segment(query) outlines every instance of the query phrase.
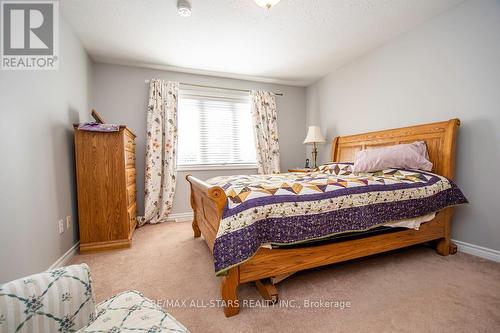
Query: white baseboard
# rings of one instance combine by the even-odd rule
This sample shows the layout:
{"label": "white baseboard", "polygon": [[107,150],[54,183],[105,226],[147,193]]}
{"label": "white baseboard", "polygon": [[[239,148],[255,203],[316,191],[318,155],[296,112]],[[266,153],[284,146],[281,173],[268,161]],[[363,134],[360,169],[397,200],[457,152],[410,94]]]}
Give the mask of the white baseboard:
{"label": "white baseboard", "polygon": [[167,221],[180,222],[190,222],[192,221],[194,216],[192,212],[188,212],[186,213],[182,213],[170,214],[167,219]]}
{"label": "white baseboard", "polygon": [[500,251],[476,245],[461,241],[455,240],[451,240],[456,244],[459,251],[476,256],[497,262],[500,262]]}
{"label": "white baseboard", "polygon": [[79,245],[79,241],[74,245],[65,253],[55,262],[47,269],[50,270],[58,268],[67,265],[73,256],[74,256],[78,253]]}

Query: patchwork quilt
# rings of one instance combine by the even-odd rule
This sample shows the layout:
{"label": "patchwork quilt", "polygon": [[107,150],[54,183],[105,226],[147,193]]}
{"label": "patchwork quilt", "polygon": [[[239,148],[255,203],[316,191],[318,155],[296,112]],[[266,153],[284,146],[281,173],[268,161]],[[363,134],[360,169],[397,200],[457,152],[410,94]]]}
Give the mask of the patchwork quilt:
{"label": "patchwork quilt", "polygon": [[348,232],[365,231],[389,222],[418,217],[452,206],[467,203],[466,199],[460,190],[451,180],[435,174],[418,170],[396,169],[388,169],[373,173],[352,173],[352,163],[330,163],[320,167],[319,171],[310,173],[288,173],[268,175],[242,175],[217,177],[207,180],[210,185],[219,186],[224,190],[228,199],[219,228],[213,250],[216,275],[225,275],[228,269],[251,258],[262,245],[280,245],[293,244],[325,238]]}

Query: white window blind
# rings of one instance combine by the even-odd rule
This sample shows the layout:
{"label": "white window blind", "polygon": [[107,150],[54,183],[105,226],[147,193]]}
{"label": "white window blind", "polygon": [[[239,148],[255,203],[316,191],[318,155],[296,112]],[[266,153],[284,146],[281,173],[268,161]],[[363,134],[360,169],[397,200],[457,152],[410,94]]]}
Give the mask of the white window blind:
{"label": "white window blind", "polygon": [[250,98],[248,93],[237,92],[214,89],[181,89],[179,94],[178,113],[178,167],[224,166],[229,167],[250,167],[256,165],[256,157],[250,105]]}

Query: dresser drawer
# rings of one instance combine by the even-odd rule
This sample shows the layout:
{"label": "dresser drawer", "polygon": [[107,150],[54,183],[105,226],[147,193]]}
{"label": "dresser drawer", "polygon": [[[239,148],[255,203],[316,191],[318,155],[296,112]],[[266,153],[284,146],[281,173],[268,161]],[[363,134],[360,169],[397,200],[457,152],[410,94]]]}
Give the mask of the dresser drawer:
{"label": "dresser drawer", "polygon": [[127,150],[125,150],[125,163],[126,167],[135,167],[135,162],[136,156],[135,158],[135,153]]}
{"label": "dresser drawer", "polygon": [[128,206],[129,206],[136,203],[136,185],[134,184],[127,186],[127,190]]}
{"label": "dresser drawer", "polygon": [[133,184],[135,185],[136,183],[136,169],[134,168],[130,168],[125,170],[126,174],[126,184],[127,186]]}
{"label": "dresser drawer", "polygon": [[130,151],[135,152],[135,141],[133,138],[126,134],[124,134],[124,143],[125,149]]}

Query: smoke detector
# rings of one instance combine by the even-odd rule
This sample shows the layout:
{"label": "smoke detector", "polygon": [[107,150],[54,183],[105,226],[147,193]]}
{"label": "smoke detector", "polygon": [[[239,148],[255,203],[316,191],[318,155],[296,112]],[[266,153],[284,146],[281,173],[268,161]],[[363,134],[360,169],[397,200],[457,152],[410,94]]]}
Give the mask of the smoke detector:
{"label": "smoke detector", "polygon": [[279,2],[281,1],[279,0],[253,0],[257,3],[256,4],[264,8],[269,9],[275,5]]}
{"label": "smoke detector", "polygon": [[190,16],[192,11],[191,8],[192,8],[191,4],[189,0],[178,0],[177,3],[178,14],[183,17],[188,17]]}

